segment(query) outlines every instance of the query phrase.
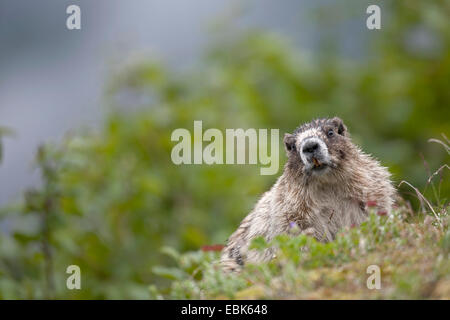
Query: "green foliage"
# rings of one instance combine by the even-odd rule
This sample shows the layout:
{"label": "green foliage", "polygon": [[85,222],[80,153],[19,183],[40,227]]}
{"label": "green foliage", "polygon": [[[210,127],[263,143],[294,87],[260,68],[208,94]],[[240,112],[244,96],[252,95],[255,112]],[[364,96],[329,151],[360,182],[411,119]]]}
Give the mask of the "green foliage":
{"label": "green foliage", "polygon": [[[150,59],[121,67],[110,78],[105,95],[109,113],[100,129],[69,134],[61,144],[42,146],[35,161],[43,179],[42,185],[24,193],[23,200],[0,210],[0,298],[159,298],[166,296],[182,298],[199,297],[256,297],[261,288],[239,295],[240,290],[252,288],[245,277],[228,276],[217,272],[213,253],[203,252],[180,254],[213,243],[223,243],[259,197],[275,180],[277,176],[260,176],[259,166],[215,165],[175,166],[171,160],[171,132],[177,128],[193,129],[193,120],[203,120],[203,128],[279,128],[282,134],[313,118],[338,115],[344,119],[355,141],[366,151],[375,155],[392,171],[397,182],[404,178],[422,190],[428,177],[449,155],[437,145],[426,140],[449,132],[450,98],[450,24],[448,3],[429,1],[411,4],[406,0],[386,3],[390,15],[370,59],[350,61],[333,54],[309,56],[297,49],[281,36],[264,32],[236,32],[234,36],[211,47],[195,69],[181,75]],[[322,244],[305,237],[276,239],[284,265],[282,269],[275,262],[253,268],[259,285],[274,284],[273,276],[284,275],[280,283],[290,290],[303,279],[318,277],[313,268],[333,268],[334,264],[351,263],[360,252],[361,236],[367,237],[365,250],[378,249],[387,236],[389,245],[412,239],[391,238],[402,231],[386,222],[389,233],[383,234],[377,221],[371,221],[359,229],[329,244]],[[448,203],[449,185],[442,170],[436,177],[439,181],[435,188],[427,187],[424,195],[439,199],[442,208]],[[81,266],[82,290],[66,290],[66,267],[73,264]],[[409,40],[415,31],[425,31],[434,41],[431,49],[415,48]],[[263,296],[282,298],[298,292],[287,293],[274,289]],[[408,286],[409,281],[397,272],[398,282]],[[307,245],[310,250],[299,255],[297,247]],[[448,248],[448,235],[439,240]],[[426,156],[425,171],[419,152]],[[326,285],[333,285],[333,278],[326,278]],[[308,271],[298,270],[297,264],[304,266]]]}
{"label": "green foliage", "polygon": [[[261,238],[254,239],[252,245],[255,250],[262,250],[269,247],[276,248],[276,258],[270,262],[256,265],[246,265],[241,274],[224,274],[217,265],[218,255],[215,261],[211,261],[211,255],[199,252],[177,256],[175,260],[185,275],[172,283],[171,290],[165,293],[168,298],[181,299],[302,299],[306,298],[335,299],[401,298],[405,299],[428,298],[441,298],[448,299],[450,295],[450,263],[447,245],[449,215],[443,216],[445,232],[439,225],[433,225],[433,216],[426,216],[425,220],[418,223],[407,222],[408,214],[405,208],[400,208],[391,216],[380,216],[374,213],[358,228],[348,228],[339,233],[334,241],[327,243],[322,243],[306,235],[290,236],[281,234],[268,244]],[[382,290],[369,290],[365,284],[369,274],[365,271],[369,265],[379,265],[381,272]],[[193,254],[198,259],[194,271],[189,271],[182,259],[190,259]]]}

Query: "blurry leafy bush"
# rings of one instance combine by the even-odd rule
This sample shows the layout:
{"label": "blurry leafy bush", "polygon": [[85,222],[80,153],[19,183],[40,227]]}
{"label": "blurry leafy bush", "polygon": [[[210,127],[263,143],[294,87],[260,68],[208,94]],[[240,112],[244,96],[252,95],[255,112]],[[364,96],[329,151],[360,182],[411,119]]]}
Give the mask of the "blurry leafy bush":
{"label": "blurry leafy bush", "polygon": [[[394,1],[386,3],[390,18],[383,25],[383,32],[370,59],[350,61],[333,54],[308,56],[301,53],[280,36],[261,32],[248,32],[224,39],[212,47],[193,71],[180,74],[167,69],[161,63],[148,59],[124,66],[113,74],[109,83],[106,98],[110,110],[104,124],[99,130],[68,135],[60,145],[46,145],[39,150],[36,163],[43,176],[43,186],[26,192],[23,201],[0,210],[0,298],[149,298],[158,296],[157,289],[168,285],[160,274],[176,279],[184,275],[177,269],[171,269],[171,261],[159,248],[168,246],[182,252],[197,249],[204,244],[223,243],[252,206],[259,195],[270,187],[277,176],[260,176],[258,166],[217,165],[175,166],[170,159],[172,131],[177,128],[192,129],[194,120],[203,120],[203,128],[279,128],[281,133],[290,132],[299,124],[317,117],[338,115],[345,120],[355,141],[390,167],[397,182],[403,178],[420,187],[425,185],[427,176],[419,152],[427,156],[425,165],[432,171],[446,161],[447,154],[435,144],[427,144],[427,139],[449,133],[450,99],[450,6],[448,2],[425,2]],[[65,286],[66,267],[72,264],[81,266],[82,290],[68,291]],[[448,182],[441,179],[439,199],[447,199],[450,189]],[[245,285],[240,281],[223,284],[228,295]],[[207,261],[193,253],[187,260],[192,264]],[[418,45],[416,40],[422,33],[433,41]],[[329,250],[330,245],[318,245],[319,250]],[[132,111],[127,110],[130,106],[139,107]]]}

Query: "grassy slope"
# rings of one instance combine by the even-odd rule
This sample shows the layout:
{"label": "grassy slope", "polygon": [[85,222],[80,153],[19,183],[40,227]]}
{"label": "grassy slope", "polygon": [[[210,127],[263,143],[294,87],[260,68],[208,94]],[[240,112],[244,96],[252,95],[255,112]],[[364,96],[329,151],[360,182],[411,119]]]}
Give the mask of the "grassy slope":
{"label": "grassy slope", "polygon": [[[406,207],[400,207],[390,216],[377,215],[374,211],[370,216],[369,220],[359,227],[343,230],[333,242],[323,244],[303,235],[294,237],[280,236],[271,243],[279,248],[278,255],[272,262],[255,266],[248,265],[240,275],[223,275],[217,264],[218,253],[214,252],[195,252],[179,255],[172,250],[165,250],[178,262],[178,267],[169,269],[156,267],[155,273],[174,279],[170,288],[159,293],[155,288],[151,288],[156,298],[237,299],[402,299],[450,299],[450,233],[448,229],[448,218],[445,206],[440,212],[439,217],[412,214]],[[368,278],[367,269],[368,265],[379,265],[381,272],[381,289],[368,290],[366,283]],[[254,242],[254,248],[263,248],[267,246],[261,238]],[[301,251],[300,247],[308,248]]]}

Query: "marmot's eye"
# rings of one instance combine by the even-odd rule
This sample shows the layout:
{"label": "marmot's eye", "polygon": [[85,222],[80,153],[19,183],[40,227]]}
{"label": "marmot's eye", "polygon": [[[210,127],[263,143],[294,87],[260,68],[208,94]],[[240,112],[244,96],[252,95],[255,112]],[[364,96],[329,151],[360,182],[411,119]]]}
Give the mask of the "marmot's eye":
{"label": "marmot's eye", "polygon": [[331,137],[334,135],[334,131],[331,129],[330,129],[327,134],[330,138]]}

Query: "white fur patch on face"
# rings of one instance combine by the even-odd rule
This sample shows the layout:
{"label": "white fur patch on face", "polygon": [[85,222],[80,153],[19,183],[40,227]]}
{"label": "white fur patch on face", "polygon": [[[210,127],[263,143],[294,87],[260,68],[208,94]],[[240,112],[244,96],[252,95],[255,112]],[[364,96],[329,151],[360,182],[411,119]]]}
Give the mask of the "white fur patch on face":
{"label": "white fur patch on face", "polygon": [[318,143],[320,147],[322,154],[323,158],[327,163],[329,160],[329,156],[328,149],[326,145],[320,137],[319,139],[319,129],[315,128],[311,128],[303,132],[298,135],[296,140],[297,142],[297,149],[304,164],[307,166],[308,162],[305,156],[302,151],[303,147],[306,142],[314,141]]}
{"label": "white fur patch on face", "polygon": [[319,132],[317,128],[312,128],[303,132],[298,135],[296,140],[297,140],[299,144],[298,146],[303,142],[305,138],[310,137],[317,137],[319,133]]}
{"label": "white fur patch on face", "polygon": [[329,158],[328,149],[326,145],[320,138],[312,137],[310,138],[306,138],[305,140],[301,141],[300,148],[300,155],[302,160],[304,164],[307,164],[308,162],[304,154],[301,150],[303,150],[303,147],[306,142],[310,142],[313,141],[319,144],[322,155],[324,160],[327,161],[328,161]]}

